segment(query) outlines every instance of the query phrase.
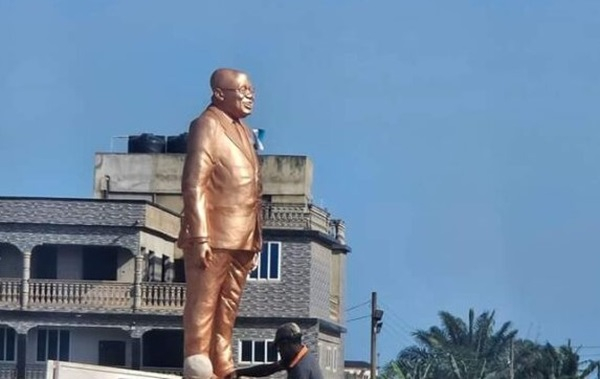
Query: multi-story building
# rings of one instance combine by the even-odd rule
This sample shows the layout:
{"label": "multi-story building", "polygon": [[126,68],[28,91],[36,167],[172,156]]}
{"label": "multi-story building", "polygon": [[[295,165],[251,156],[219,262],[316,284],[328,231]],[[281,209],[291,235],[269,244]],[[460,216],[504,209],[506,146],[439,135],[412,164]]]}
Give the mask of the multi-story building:
{"label": "multi-story building", "polygon": [[[181,314],[185,296],[184,274],[181,253],[176,246],[181,206],[180,185],[183,154],[114,154],[96,155],[95,199],[26,198],[0,197],[0,379],[41,377],[46,359],[55,359],[173,373],[180,373],[182,358]],[[262,156],[262,170],[264,189],[264,244],[259,266],[249,277],[234,335],[234,355],[239,366],[272,361],[278,358],[270,342],[278,325],[288,321],[296,321],[305,331],[305,341],[319,358],[326,378],[343,378],[343,321],[345,259],[349,249],[345,242],[343,221],[332,219],[328,212],[311,202],[312,164],[308,158],[293,156]]]}

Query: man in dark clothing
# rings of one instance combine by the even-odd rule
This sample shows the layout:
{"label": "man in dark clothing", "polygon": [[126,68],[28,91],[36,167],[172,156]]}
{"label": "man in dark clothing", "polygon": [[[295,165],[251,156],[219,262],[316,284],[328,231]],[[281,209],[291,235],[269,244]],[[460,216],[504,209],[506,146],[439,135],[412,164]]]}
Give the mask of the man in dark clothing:
{"label": "man in dark clothing", "polygon": [[271,375],[283,370],[287,370],[288,375],[288,379],[323,379],[319,365],[313,354],[311,354],[306,346],[301,343],[302,333],[298,325],[294,323],[286,323],[278,328],[275,337],[274,343],[280,354],[282,360],[269,364],[264,364],[236,370],[235,374],[239,377],[245,376],[248,377],[263,377]]}

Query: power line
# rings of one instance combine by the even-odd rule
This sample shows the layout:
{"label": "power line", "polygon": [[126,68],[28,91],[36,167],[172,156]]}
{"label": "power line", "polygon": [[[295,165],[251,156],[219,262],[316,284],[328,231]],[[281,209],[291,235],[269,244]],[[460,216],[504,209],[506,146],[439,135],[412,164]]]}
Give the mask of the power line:
{"label": "power line", "polygon": [[390,305],[382,301],[380,301],[383,306],[384,306],[386,311],[393,316],[396,320],[400,322],[404,326],[400,326],[406,333],[411,334],[415,331],[418,330],[412,326],[396,313]]}
{"label": "power line", "polygon": [[347,312],[348,312],[361,307],[366,305],[370,303],[370,300],[368,300],[364,302],[351,307],[345,310]]}
{"label": "power line", "polygon": [[364,319],[370,317],[370,315],[366,315],[362,316],[350,319],[345,322],[350,322],[359,320]]}

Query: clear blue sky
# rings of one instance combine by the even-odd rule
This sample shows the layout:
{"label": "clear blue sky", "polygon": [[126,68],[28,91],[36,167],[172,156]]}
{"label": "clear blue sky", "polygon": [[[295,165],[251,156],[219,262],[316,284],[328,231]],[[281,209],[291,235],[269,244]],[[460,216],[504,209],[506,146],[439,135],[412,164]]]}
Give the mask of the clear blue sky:
{"label": "clear blue sky", "polygon": [[[388,360],[411,341],[410,330],[436,324],[439,309],[466,316],[468,309],[496,309],[498,321],[512,320],[523,336],[560,344],[571,338],[576,345],[600,345],[600,231],[600,128],[600,2],[596,1],[295,1],[37,1],[0,0],[0,195],[91,197],[94,152],[109,150],[112,136],[141,133],[179,134],[208,101],[207,78],[216,66],[236,67],[250,72],[258,92],[256,111],[248,122],[266,130],[267,153],[309,155],[315,163],[315,200],[346,221],[353,252],[348,259],[348,307],[369,300],[371,291],[378,291],[386,314],[380,341],[381,359]],[[368,360],[368,319],[349,322],[346,358]],[[366,305],[348,312],[349,319],[369,314]],[[600,358],[600,350],[585,349],[583,356]]]}

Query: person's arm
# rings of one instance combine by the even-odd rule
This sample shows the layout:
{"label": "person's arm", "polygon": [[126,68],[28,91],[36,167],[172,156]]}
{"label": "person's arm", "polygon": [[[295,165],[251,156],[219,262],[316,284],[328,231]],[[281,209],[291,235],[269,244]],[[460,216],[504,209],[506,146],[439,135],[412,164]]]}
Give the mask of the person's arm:
{"label": "person's arm", "polygon": [[274,362],[276,363],[264,364],[258,365],[250,367],[238,369],[236,371],[237,376],[240,377],[244,376],[247,377],[264,377],[272,375],[280,371],[285,370],[285,367],[279,362]]}
{"label": "person's arm", "polygon": [[[185,222],[183,226],[187,228],[187,236],[188,240],[194,240],[197,242],[209,239],[207,224],[206,205],[206,189],[210,175],[215,165],[214,155],[215,145],[215,138],[217,126],[216,121],[208,117],[202,116],[192,123],[189,130],[187,152],[184,164],[182,176],[182,184],[181,188],[184,207],[184,214],[183,215]],[[180,241],[184,246],[191,241]]]}

